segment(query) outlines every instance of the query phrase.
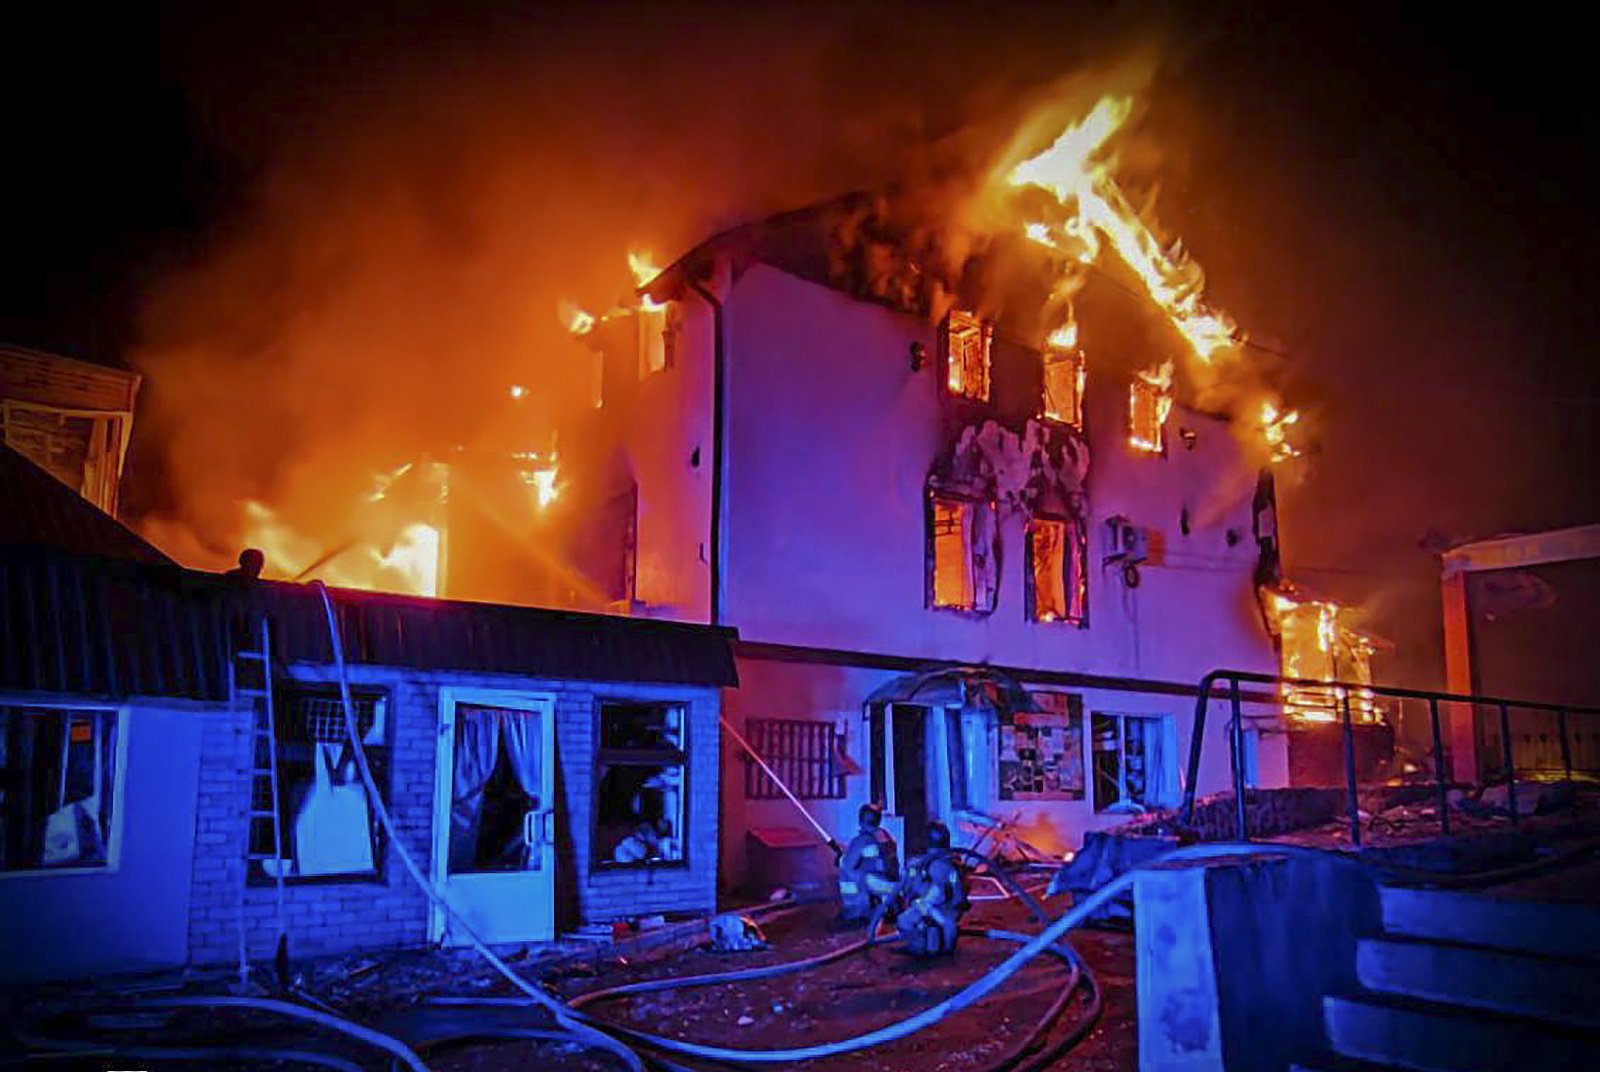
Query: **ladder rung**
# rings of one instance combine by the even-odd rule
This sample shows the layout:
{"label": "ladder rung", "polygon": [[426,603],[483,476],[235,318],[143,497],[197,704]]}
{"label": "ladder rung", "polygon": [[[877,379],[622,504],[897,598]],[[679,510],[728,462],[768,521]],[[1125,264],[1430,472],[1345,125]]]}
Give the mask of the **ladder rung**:
{"label": "ladder rung", "polygon": [[249,816],[252,820],[259,819],[266,819],[277,820],[277,813],[269,809],[250,809]]}
{"label": "ladder rung", "polygon": [[252,650],[243,650],[235,653],[235,658],[239,659],[263,662],[267,661],[267,657],[263,652]]}
{"label": "ladder rung", "polygon": [[247,861],[254,862],[262,862],[282,859],[274,853],[251,853],[246,855]]}

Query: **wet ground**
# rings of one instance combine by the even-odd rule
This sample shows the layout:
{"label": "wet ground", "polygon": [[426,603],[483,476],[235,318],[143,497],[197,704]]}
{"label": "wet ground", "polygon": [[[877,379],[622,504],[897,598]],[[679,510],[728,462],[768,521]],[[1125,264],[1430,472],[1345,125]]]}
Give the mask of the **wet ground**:
{"label": "wet ground", "polygon": [[[618,998],[591,1005],[587,1011],[618,1024],[668,1036],[738,1048],[779,1049],[847,1038],[902,1019],[947,999],[1007,957],[1017,946],[995,940],[964,938],[953,957],[922,963],[881,946],[796,975]],[[1017,1046],[1059,994],[1068,972],[1057,960],[1039,957],[980,1003],[904,1040],[852,1054],[775,1066],[843,1072],[979,1072]],[[727,954],[698,951],[653,963],[606,964],[596,976],[567,980],[559,989],[566,996],[641,979],[705,974],[813,957],[857,939],[861,932],[835,933],[829,928],[832,906],[812,906],[775,917],[763,926],[773,946],[767,951]],[[1132,1072],[1136,1067],[1132,935],[1118,932],[1080,931],[1071,940],[1097,978],[1105,997],[1104,1014],[1083,1040],[1052,1066],[1109,1072]],[[439,1051],[429,1062],[439,1072],[501,1072],[529,1068],[571,1070],[607,1067],[565,1048],[542,1044],[498,1042]],[[1032,931],[1038,929],[1015,901],[979,903],[966,920],[971,926]],[[1085,1005],[1080,998],[1062,1015],[1060,1030],[1075,1024]]]}

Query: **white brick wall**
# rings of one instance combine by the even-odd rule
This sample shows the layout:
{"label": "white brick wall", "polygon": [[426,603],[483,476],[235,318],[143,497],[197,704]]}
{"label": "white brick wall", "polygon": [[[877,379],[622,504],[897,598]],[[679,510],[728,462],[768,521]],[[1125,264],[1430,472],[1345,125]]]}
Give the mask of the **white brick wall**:
{"label": "white brick wall", "polygon": [[[392,722],[389,805],[398,835],[426,872],[431,864],[439,689],[447,685],[554,693],[556,698],[557,858],[557,928],[665,911],[703,911],[715,908],[720,694],[715,689],[567,682],[499,675],[467,675],[360,667],[351,670],[352,684],[387,688]],[[591,818],[596,704],[601,699],[682,701],[688,703],[688,865],[647,871],[596,871],[592,866]],[[190,959],[195,964],[225,963],[237,958],[241,901],[249,956],[255,960],[273,954],[277,931],[274,888],[270,885],[244,887],[245,810],[249,788],[249,715],[243,711],[205,714],[191,890]],[[428,902],[391,848],[381,879],[290,884],[285,892],[290,951],[295,956],[422,944],[427,940]],[[295,676],[308,681],[332,681],[328,667],[296,667]]]}

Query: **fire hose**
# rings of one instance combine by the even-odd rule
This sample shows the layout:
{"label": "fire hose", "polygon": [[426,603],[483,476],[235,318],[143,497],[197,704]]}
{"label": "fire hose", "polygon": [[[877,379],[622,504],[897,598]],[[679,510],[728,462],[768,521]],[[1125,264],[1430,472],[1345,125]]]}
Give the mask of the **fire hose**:
{"label": "fire hose", "polygon": [[[1016,1072],[1036,1072],[1081,1036],[1099,1009],[1099,990],[1063,938],[1109,902],[1127,891],[1139,871],[1160,864],[1226,856],[1293,855],[1337,858],[1363,867],[1346,856],[1328,850],[1274,843],[1216,843],[1179,848],[1117,876],[1031,936],[995,931],[984,936],[1020,943],[1016,952],[956,993],[926,1009],[892,1023],[845,1039],[780,1049],[743,1049],[671,1038],[604,1022],[580,1008],[610,995],[709,984],[717,977],[649,981],[584,995],[568,1005],[519,975],[475,934],[423,872],[397,833],[374,780],[357,728],[337,618],[327,588],[316,581],[326,612],[346,727],[356,764],[376,815],[407,872],[478,954],[526,998],[526,1003],[546,1009],[571,1039],[614,1056],[630,1069],[644,1072],[644,1059],[615,1035],[656,1051],[733,1064],[783,1064],[856,1052],[906,1038],[976,1004],[991,994],[1038,955],[1063,958],[1091,986],[1091,1016],[1044,1053],[1027,1059],[1027,1051],[1039,1034],[1032,1035],[999,1067],[1015,1067]],[[393,1039],[339,1018],[285,1002],[220,997],[173,999],[148,1004],[254,1007],[319,1022],[381,1048],[417,1072],[427,1069],[413,1051]],[[817,957],[810,960],[727,974],[725,980],[791,973],[816,966]],[[823,960],[837,959],[868,945],[871,939],[824,954]],[[1018,885],[1015,889],[1043,921],[1047,917],[1035,899]],[[1066,988],[1056,1004],[1064,1010],[1074,988]],[[655,1058],[656,1063],[676,1069],[670,1062]]]}

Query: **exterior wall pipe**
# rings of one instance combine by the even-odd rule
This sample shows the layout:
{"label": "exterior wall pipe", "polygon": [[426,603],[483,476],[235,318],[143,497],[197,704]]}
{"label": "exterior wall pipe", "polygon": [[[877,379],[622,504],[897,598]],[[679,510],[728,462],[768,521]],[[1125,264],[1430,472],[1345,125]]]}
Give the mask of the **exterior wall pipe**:
{"label": "exterior wall pipe", "polygon": [[723,567],[722,528],[725,458],[725,393],[726,333],[724,305],[701,280],[690,283],[691,288],[704,299],[713,314],[713,406],[711,496],[709,530],[709,625],[722,625],[723,601]]}

